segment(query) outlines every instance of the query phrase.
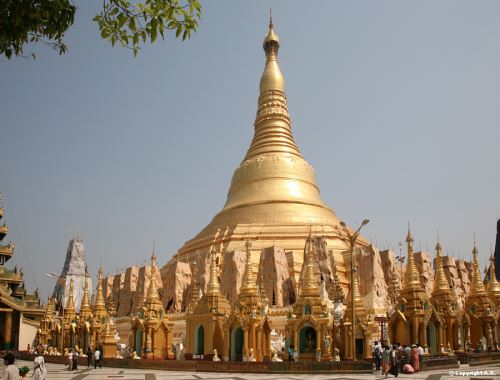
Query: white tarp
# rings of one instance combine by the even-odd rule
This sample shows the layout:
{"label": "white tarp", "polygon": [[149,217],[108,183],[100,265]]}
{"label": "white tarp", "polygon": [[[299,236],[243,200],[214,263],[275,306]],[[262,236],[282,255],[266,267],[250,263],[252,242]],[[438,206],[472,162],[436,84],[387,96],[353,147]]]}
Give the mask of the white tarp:
{"label": "white tarp", "polygon": [[[68,300],[70,282],[73,278],[73,296],[76,312],[79,312],[81,303],[83,297],[85,282],[85,271],[86,265],[84,244],[82,239],[78,238],[70,239],[66,255],[66,259],[60,276],[56,284],[52,297],[55,297],[59,303],[62,299],[65,308]],[[89,301],[92,293],[92,281],[89,274]]]}

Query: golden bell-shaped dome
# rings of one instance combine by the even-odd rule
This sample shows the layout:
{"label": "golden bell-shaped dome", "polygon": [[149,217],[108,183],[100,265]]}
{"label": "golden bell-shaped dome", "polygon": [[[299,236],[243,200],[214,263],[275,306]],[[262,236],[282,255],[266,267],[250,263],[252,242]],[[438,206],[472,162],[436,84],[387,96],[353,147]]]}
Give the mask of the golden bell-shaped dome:
{"label": "golden bell-shaped dome", "polygon": [[219,243],[223,244],[226,251],[233,249],[244,249],[244,242],[249,238],[255,241],[256,250],[276,244],[285,249],[299,253],[303,251],[304,242],[307,238],[311,225],[320,227],[331,249],[344,249],[345,243],[339,237],[337,228],[339,222],[334,212],[322,201],[314,170],[309,163],[304,160],[293,138],[285,91],[285,82],[278,63],[279,40],[271,21],[263,43],[266,57],[264,70],[260,82],[260,91],[256,116],[254,124],[254,136],[244,159],[234,172],[224,207],[198,235],[189,241],[179,250],[177,257],[182,257],[209,252],[217,231],[227,231],[217,238]]}

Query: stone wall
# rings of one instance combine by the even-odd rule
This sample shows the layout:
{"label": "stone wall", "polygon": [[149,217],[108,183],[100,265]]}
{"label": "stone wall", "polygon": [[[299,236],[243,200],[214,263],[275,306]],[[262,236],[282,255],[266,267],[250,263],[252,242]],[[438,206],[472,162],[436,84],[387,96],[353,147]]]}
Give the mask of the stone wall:
{"label": "stone wall", "polygon": [[295,300],[295,292],[292,280],[290,276],[287,259],[285,252],[282,248],[273,246],[262,250],[260,257],[259,272],[259,278],[262,278],[263,289],[269,301],[269,305],[279,307],[292,304]]}
{"label": "stone wall", "polygon": [[180,262],[176,260],[171,260],[160,270],[163,287],[163,293],[162,302],[165,307],[167,313],[184,311],[188,298],[188,292],[192,279],[192,273],[189,263]]}
{"label": "stone wall", "polygon": [[221,291],[231,304],[235,302],[241,286],[242,278],[245,267],[246,251],[236,250],[235,251],[227,252],[224,259],[224,267],[221,276]]}

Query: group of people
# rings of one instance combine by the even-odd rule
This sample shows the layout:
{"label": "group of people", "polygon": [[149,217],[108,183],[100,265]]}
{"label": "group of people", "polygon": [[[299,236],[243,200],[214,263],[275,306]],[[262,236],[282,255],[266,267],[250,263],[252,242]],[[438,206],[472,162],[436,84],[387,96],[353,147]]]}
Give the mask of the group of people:
{"label": "group of people", "polygon": [[[3,375],[2,380],[19,380],[26,377],[29,371],[29,368],[25,366],[18,368],[15,364],[15,356],[9,352],[4,355],[4,363],[5,367]],[[34,367],[32,376],[34,380],[45,380],[47,372],[45,368],[45,364],[43,356],[36,356],[34,362]]]}
{"label": "group of people", "polygon": [[402,346],[398,343],[391,345],[376,341],[375,341],[373,346],[372,353],[377,371],[381,370],[383,375],[387,376],[390,374],[396,377],[399,375],[400,368],[405,373],[409,374],[421,371],[421,363],[424,352],[423,348],[419,343],[411,345],[404,345]]}
{"label": "group of people", "polygon": [[[94,369],[98,368],[96,367],[102,368],[102,354],[99,348],[93,350],[89,347],[85,355],[81,356],[86,356],[87,360],[87,369],[91,369],[93,364]],[[70,371],[78,369],[78,359],[80,356],[77,349],[70,349],[67,353],[68,362],[67,366]]]}

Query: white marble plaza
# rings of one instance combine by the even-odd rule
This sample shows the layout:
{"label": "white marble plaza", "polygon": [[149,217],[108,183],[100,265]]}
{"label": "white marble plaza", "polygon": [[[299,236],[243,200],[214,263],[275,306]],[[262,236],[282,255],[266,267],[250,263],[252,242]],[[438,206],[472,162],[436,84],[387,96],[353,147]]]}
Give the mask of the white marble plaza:
{"label": "white marble plaza", "polygon": [[[169,380],[188,380],[209,379],[214,380],[223,379],[246,380],[272,380],[276,379],[291,380],[299,380],[303,379],[312,380],[343,379],[347,380],[376,379],[386,379],[379,373],[359,375],[353,374],[264,374],[229,373],[210,373],[155,370],[147,370],[112,368],[93,369],[89,370],[81,366],[77,371],[69,372],[63,365],[47,363],[47,380],[64,380],[68,379],[77,380]],[[408,379],[448,380],[453,379],[478,379],[482,380],[493,379],[500,379],[500,365],[488,366],[481,368],[476,367],[472,368],[464,365],[455,373],[446,370],[428,371],[412,375],[400,374],[399,378]],[[28,379],[32,374],[33,366],[31,362],[21,361],[16,361],[16,365],[20,367],[24,365],[30,368]],[[0,373],[3,374],[4,365],[0,363]],[[474,371],[478,373],[467,374]],[[392,375],[387,378],[394,378]]]}

